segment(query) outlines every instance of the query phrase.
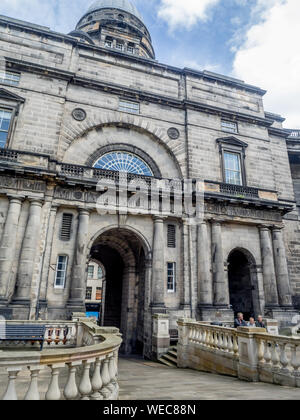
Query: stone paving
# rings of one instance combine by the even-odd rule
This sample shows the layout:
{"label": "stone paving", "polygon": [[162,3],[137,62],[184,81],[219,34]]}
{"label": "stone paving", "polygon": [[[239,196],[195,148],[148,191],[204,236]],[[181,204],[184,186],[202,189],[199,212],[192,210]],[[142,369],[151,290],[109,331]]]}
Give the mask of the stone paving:
{"label": "stone paving", "polygon": [[181,369],[171,368],[154,362],[146,361],[141,358],[121,358],[119,364],[120,400],[240,400],[300,400],[300,389],[261,383],[255,383],[243,382],[234,378],[199,372],[188,369]]}
{"label": "stone paving", "polygon": [[[235,400],[239,399],[244,400],[257,400],[261,399],[266,400],[300,400],[300,389],[279,386],[261,383],[253,383],[243,382],[234,378],[199,372],[188,369],[182,369],[170,368],[166,366],[137,357],[124,358],[120,356],[119,365],[120,400]],[[23,399],[28,386],[29,372],[23,372],[18,376],[17,387],[17,391],[19,399]],[[44,372],[39,375],[39,392],[43,400],[49,384],[50,374],[50,369],[46,368]],[[7,382],[7,377],[4,369],[0,369],[0,400],[5,391]],[[59,379],[60,386],[62,390],[67,380],[67,368],[61,372]]]}

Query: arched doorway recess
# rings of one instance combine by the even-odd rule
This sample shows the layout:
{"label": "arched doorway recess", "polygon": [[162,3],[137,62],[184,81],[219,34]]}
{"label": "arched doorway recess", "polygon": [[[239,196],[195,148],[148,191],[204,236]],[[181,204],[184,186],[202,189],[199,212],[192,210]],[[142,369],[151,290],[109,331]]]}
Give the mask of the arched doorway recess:
{"label": "arched doorway recess", "polygon": [[145,295],[146,289],[145,285],[146,271],[146,259],[149,252],[148,247],[143,238],[131,230],[124,228],[111,228],[98,236],[94,241],[90,251],[90,258],[100,263],[104,266],[106,275],[103,287],[103,302],[101,318],[101,324],[104,326],[112,326],[120,328],[123,338],[123,344],[121,350],[124,354],[135,353],[143,353],[144,333]]}
{"label": "arched doorway recess", "polygon": [[241,311],[244,315],[244,319],[249,319],[250,316],[258,317],[260,311],[257,272],[257,267],[254,258],[251,253],[243,249],[237,248],[230,253],[228,259],[228,275],[229,285],[230,303],[235,314]]}

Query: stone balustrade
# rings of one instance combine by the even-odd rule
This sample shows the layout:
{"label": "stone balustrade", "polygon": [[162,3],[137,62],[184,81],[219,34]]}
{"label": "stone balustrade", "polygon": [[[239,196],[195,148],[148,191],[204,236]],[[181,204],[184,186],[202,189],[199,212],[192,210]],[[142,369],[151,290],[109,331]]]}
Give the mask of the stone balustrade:
{"label": "stone balustrade", "polygon": [[[74,325],[67,324],[71,330],[71,335],[65,335],[63,323],[47,328],[47,333],[51,334],[51,329],[60,331],[58,344],[56,344],[57,333],[52,332],[50,346],[41,352],[33,350],[29,351],[0,351],[0,371],[6,370],[7,374],[7,388],[1,400],[16,400],[20,399],[29,400],[80,400],[117,400],[119,391],[118,378],[118,353],[122,340],[117,328],[100,328],[91,322],[79,321],[76,326],[76,347],[70,348],[64,348],[63,340],[73,337]],[[58,345],[62,342],[61,348]]]}
{"label": "stone balustrade", "polygon": [[281,336],[268,334],[265,329],[242,327],[237,329],[210,325],[192,320],[182,319],[178,321],[179,331],[178,354],[178,367],[191,368],[202,371],[233,376],[243,380],[252,381],[258,381],[294,387],[300,387],[300,338]]}
{"label": "stone balustrade", "polygon": [[[6,325],[33,325],[45,325],[46,329],[44,339],[44,348],[51,347],[76,347],[77,337],[77,322],[71,321],[33,321],[6,321]],[[32,344],[27,342],[21,341],[4,341],[0,343],[2,348],[27,348],[32,347]],[[37,342],[36,347],[39,348],[39,344]]]}

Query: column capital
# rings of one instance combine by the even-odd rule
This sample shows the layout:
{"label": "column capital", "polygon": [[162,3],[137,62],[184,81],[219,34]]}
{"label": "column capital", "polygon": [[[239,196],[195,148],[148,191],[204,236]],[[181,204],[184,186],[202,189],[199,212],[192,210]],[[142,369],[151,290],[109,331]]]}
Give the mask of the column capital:
{"label": "column capital", "polygon": [[260,230],[261,231],[270,231],[270,230],[272,227],[272,225],[269,225],[262,224],[258,225],[258,227]]}
{"label": "column capital", "polygon": [[224,219],[218,219],[213,218],[209,219],[210,223],[214,225],[221,225],[226,222],[225,221]]}
{"label": "column capital", "polygon": [[154,222],[157,223],[164,223],[164,221],[168,218],[165,216],[153,215],[155,216],[152,216]]}
{"label": "column capital", "polygon": [[271,228],[272,231],[274,232],[279,231],[277,232],[282,232],[284,228],[284,226],[279,226],[273,225]]}
{"label": "column capital", "polygon": [[7,196],[10,202],[14,202],[13,201],[21,203],[24,201],[25,197],[26,196],[20,196],[12,194],[8,194]]}
{"label": "column capital", "polygon": [[87,215],[89,216],[91,211],[88,209],[82,208],[78,208],[78,211],[80,215]]}
{"label": "column capital", "polygon": [[28,197],[29,203],[30,201],[31,206],[37,206],[42,207],[44,203],[44,200],[39,198],[32,197]]}

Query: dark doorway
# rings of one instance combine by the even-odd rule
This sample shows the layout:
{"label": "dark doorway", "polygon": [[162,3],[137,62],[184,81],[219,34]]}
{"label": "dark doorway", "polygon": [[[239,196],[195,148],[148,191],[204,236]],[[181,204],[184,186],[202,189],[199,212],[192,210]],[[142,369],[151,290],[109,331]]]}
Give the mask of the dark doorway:
{"label": "dark doorway", "polygon": [[248,320],[250,317],[255,315],[254,311],[253,298],[253,291],[255,290],[255,286],[252,284],[251,277],[251,265],[248,258],[243,252],[239,250],[234,250],[230,255],[228,261],[229,265],[228,266],[229,290],[230,294],[230,302],[235,313],[235,316],[238,312],[242,312],[244,315],[244,319]]}
{"label": "dark doorway", "polygon": [[106,270],[105,298],[104,306],[102,315],[104,318],[103,326],[114,326],[120,329],[121,325],[122,292],[122,284],[124,265],[122,259],[117,251],[105,245],[98,245],[92,249],[91,256],[103,264]]}

